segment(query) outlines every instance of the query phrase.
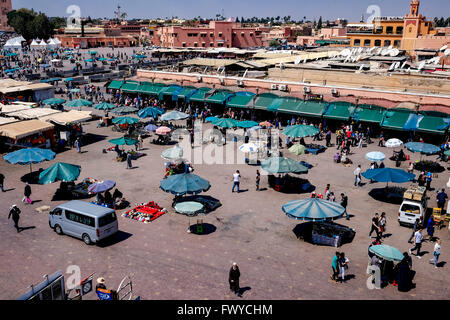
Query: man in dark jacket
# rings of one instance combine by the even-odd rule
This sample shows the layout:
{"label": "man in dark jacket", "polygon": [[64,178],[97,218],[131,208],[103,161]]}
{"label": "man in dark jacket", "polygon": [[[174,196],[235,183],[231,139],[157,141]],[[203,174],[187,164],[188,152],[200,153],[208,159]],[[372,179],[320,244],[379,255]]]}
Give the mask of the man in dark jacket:
{"label": "man in dark jacket", "polygon": [[4,181],[5,177],[1,172],[0,174],[0,188],[2,192],[5,192],[4,187]]}
{"label": "man in dark jacket", "polygon": [[32,204],[32,202],[30,198],[32,191],[31,193],[31,188],[28,182],[27,182],[25,187],[24,190],[24,197],[22,201],[26,203]]}
{"label": "man in dark jacket", "polygon": [[240,296],[239,289],[240,291],[239,282],[240,272],[238,266],[237,267],[237,263],[234,262],[229,272],[229,278],[230,290],[232,291],[239,296]]}
{"label": "man in dark jacket", "polygon": [[12,219],[14,223],[14,227],[15,227],[18,233],[19,233],[21,228],[18,225],[19,220],[20,218],[20,214],[21,212],[19,208],[14,204],[10,209],[9,216],[8,214],[8,218],[9,220],[12,215]]}

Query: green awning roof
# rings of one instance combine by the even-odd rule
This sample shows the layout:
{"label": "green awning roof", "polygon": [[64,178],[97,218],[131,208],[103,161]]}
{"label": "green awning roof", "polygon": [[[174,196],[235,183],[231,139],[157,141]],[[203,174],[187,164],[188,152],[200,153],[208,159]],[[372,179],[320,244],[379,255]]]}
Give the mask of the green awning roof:
{"label": "green awning roof", "polygon": [[255,101],[255,109],[263,110],[267,110],[274,101],[279,98],[277,95],[269,93],[265,93],[258,95],[258,96]]}
{"label": "green awning roof", "polygon": [[137,89],[136,91],[143,94],[156,95],[166,87],[164,84],[147,82],[143,82]]}
{"label": "green awning roof", "polygon": [[180,86],[176,85],[170,85],[166,87],[160,92],[160,93],[164,95],[171,95],[175,92],[183,90],[184,89]]}
{"label": "green awning roof", "polygon": [[122,92],[133,92],[131,93],[137,92],[138,86],[139,88],[139,84],[138,82],[134,82],[128,81],[124,83],[121,88]]}
{"label": "green awning roof", "polygon": [[382,121],[381,127],[389,129],[400,130],[402,130],[406,123],[412,113],[413,112],[403,111],[386,111],[384,117]]}
{"label": "green awning roof", "polygon": [[348,121],[351,116],[352,116],[356,106],[350,103],[342,102],[335,102],[333,103],[328,105],[326,110],[323,116],[326,119],[344,120]]}
{"label": "green awning roof", "polygon": [[299,105],[296,111],[296,114],[304,116],[319,117],[321,117],[325,111],[325,109],[326,105],[320,102],[309,101],[305,101],[300,104]]}
{"label": "green awning roof", "polygon": [[182,90],[178,95],[178,98],[183,99],[187,98],[185,97],[190,97],[191,94],[197,90],[197,88],[195,87],[189,87],[187,86],[183,88],[183,92]]}
{"label": "green awning roof", "polygon": [[247,108],[249,104],[252,100],[254,98],[255,94],[250,92],[236,92],[235,96],[231,97],[228,101],[226,105],[228,107]]}
{"label": "green awning roof", "polygon": [[368,105],[359,105],[355,111],[352,117],[355,121],[369,122],[374,123],[379,123],[382,121],[384,113],[386,109],[378,106]]}
{"label": "green awning roof", "polygon": [[280,101],[280,106],[279,106],[277,111],[281,113],[295,114],[297,109],[299,108],[299,106],[303,101],[300,99],[293,97],[284,97],[279,99]]}
{"label": "green awning roof", "polygon": [[120,89],[122,85],[123,81],[115,80],[114,80],[109,84],[108,89]]}
{"label": "green awning roof", "polygon": [[445,117],[433,116],[424,115],[424,118],[419,122],[418,131],[425,132],[441,134],[445,134],[445,130],[439,130],[438,128],[443,126],[447,123],[443,120],[446,118],[450,118],[449,116]]}
{"label": "green awning roof", "polygon": [[222,104],[230,97],[231,97],[235,94],[233,92],[225,91],[220,91],[213,94],[213,95],[205,99],[205,102],[211,103]]}
{"label": "green awning roof", "polygon": [[201,88],[199,88],[197,92],[196,92],[190,97],[190,101],[204,102],[206,94],[210,91],[211,91],[211,88],[203,87]]}

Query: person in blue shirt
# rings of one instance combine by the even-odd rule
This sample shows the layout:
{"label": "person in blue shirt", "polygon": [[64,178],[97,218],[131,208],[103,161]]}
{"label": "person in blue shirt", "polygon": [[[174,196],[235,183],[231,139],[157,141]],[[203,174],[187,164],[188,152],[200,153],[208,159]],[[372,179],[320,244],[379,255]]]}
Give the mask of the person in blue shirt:
{"label": "person in blue shirt", "polygon": [[335,252],[335,255],[332,260],[332,272],[333,272],[330,278],[336,282],[338,282],[339,278],[339,264],[340,254],[339,252]]}
{"label": "person in blue shirt", "polygon": [[432,174],[429,170],[428,173],[426,175],[426,186],[427,190],[430,190],[431,187],[430,186],[432,179]]}

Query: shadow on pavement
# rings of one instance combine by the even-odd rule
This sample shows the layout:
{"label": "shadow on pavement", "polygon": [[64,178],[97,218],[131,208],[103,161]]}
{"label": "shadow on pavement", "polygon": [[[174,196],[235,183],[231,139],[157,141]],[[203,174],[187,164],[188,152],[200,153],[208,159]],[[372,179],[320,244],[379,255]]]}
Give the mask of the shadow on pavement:
{"label": "shadow on pavement", "polygon": [[189,229],[191,234],[202,235],[208,235],[216,231],[217,229],[214,225],[207,223],[203,223],[203,232],[199,233],[197,229],[197,225],[193,225],[189,226]]}
{"label": "shadow on pavement", "polygon": [[98,243],[98,246],[104,248],[102,247],[106,247],[111,246],[126,240],[132,236],[130,233],[122,231],[119,230],[116,235],[106,239]]}

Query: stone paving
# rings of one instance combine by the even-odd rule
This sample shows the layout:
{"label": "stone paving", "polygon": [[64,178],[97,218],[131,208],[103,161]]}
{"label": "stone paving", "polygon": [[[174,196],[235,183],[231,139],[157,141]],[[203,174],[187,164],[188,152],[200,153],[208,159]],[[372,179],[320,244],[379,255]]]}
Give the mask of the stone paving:
{"label": "stone paving", "polygon": [[[370,163],[364,159],[365,152],[377,150],[382,151],[389,157],[392,151],[372,144],[367,148],[353,150],[353,166],[347,168],[332,161],[336,148],[330,148],[321,154],[298,156],[314,165],[305,177],[321,192],[329,182],[337,198],[342,191],[349,196],[349,213],[355,216],[349,221],[342,219],[336,222],[357,229],[354,241],[337,249],[345,252],[350,261],[349,273],[355,277],[342,285],[329,281],[331,261],[336,248],[311,244],[297,239],[293,231],[298,222],[288,218],[281,212],[281,206],[289,201],[310,196],[279,193],[269,188],[263,191],[255,192],[255,174],[257,167],[245,165],[194,165],[196,174],[209,180],[212,187],[206,194],[219,199],[223,205],[205,218],[204,222],[215,226],[217,230],[204,236],[186,233],[189,221],[187,217],[176,214],[170,206],[173,196],[159,189],[165,160],[159,155],[168,146],[155,146],[145,139],[144,146],[146,155],[133,163],[136,168],[126,171],[126,163],[114,162],[115,153],[102,154],[102,149],[110,146],[107,140],[122,136],[108,128],[96,128],[96,121],[84,125],[85,132],[102,136],[103,140],[83,147],[80,155],[74,149],[57,154],[55,160],[35,165],[33,169],[46,168],[56,161],[82,165],[80,180],[86,177],[115,180],[120,190],[131,204],[154,201],[170,211],[148,225],[121,217],[119,212],[119,225],[122,241],[103,247],[86,245],[80,240],[66,236],[59,236],[49,228],[47,214],[36,212],[36,208],[45,205],[53,207],[61,203],[51,199],[59,183],[47,185],[32,185],[32,200],[39,201],[30,206],[21,203],[24,185],[19,179],[28,172],[28,166],[10,165],[0,158],[0,171],[6,176],[5,187],[12,190],[0,194],[0,230],[3,240],[0,245],[0,299],[14,299],[42,280],[42,276],[60,270],[65,271],[69,265],[80,265],[83,277],[95,272],[94,278],[104,276],[108,287],[116,289],[123,277],[128,275],[132,278],[134,294],[146,299],[283,299],[295,300],[320,299],[448,299],[450,286],[447,263],[437,269],[427,262],[432,257],[433,243],[425,242],[422,249],[427,252],[421,260],[413,257],[413,268],[417,273],[415,277],[416,288],[401,294],[395,287],[389,286],[380,290],[369,290],[366,286],[367,249],[369,244],[368,234],[373,213],[385,211],[387,215],[387,233],[393,234],[384,241],[404,252],[412,246],[406,242],[412,230],[399,226],[397,220],[398,205],[380,202],[368,195],[369,191],[385,184],[367,184],[359,188],[353,186],[353,171],[359,162],[365,171]],[[229,267],[235,260],[241,269],[241,287],[248,289],[241,298],[230,293],[227,280]],[[22,211],[20,225],[34,227],[17,234],[7,215],[12,204],[17,204]],[[441,261],[447,261],[450,243],[447,228],[435,232],[442,240]],[[231,193],[232,175],[238,168],[242,174],[241,189],[249,189],[242,193]],[[442,188],[448,179],[447,170],[431,183],[434,188]],[[435,192],[431,191],[430,207],[435,205]],[[267,187],[267,177],[262,177],[261,188]],[[393,167],[395,163],[386,159],[386,166]],[[87,299],[96,299],[93,293]],[[413,160],[421,156],[413,154]],[[293,157],[284,149],[286,156]]]}

